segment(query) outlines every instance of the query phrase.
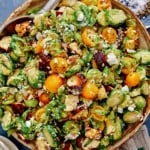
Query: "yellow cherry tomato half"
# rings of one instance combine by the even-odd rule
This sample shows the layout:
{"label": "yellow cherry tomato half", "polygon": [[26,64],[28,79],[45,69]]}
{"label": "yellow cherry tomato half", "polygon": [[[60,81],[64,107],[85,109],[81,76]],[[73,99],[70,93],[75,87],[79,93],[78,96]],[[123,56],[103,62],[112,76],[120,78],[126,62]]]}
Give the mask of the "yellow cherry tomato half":
{"label": "yellow cherry tomato half", "polygon": [[123,41],[124,49],[128,49],[133,50],[137,47],[138,43],[137,40],[130,39],[126,39],[124,43]]}
{"label": "yellow cherry tomato half", "polygon": [[62,73],[66,71],[68,67],[68,64],[66,59],[61,57],[55,57],[50,61],[50,65],[51,69],[54,73]]}
{"label": "yellow cherry tomato half", "polygon": [[82,98],[83,97],[86,99],[92,100],[96,98],[98,94],[98,88],[95,84],[88,81],[88,83],[87,81],[82,90],[81,96],[82,94]]}
{"label": "yellow cherry tomato half", "polygon": [[110,44],[112,44],[116,42],[117,37],[117,33],[115,29],[111,27],[105,27],[102,31],[102,36],[104,40],[105,40]]}
{"label": "yellow cherry tomato half", "polygon": [[137,40],[139,37],[139,35],[136,27],[134,26],[130,26],[132,27],[128,27],[126,32],[126,36],[130,39]]}
{"label": "yellow cherry tomato half", "polygon": [[44,85],[47,90],[52,93],[57,93],[58,90],[61,85],[63,85],[64,81],[63,77],[62,79],[58,74],[53,74],[49,76],[48,76],[46,80],[45,81]]}
{"label": "yellow cherry tomato half", "polygon": [[84,27],[82,34],[81,35],[83,43],[87,46],[91,47],[95,46],[95,43],[93,41],[93,37],[97,36],[96,35],[96,33],[93,28],[87,28],[89,27],[85,28]]}
{"label": "yellow cherry tomato half", "polygon": [[140,77],[139,73],[135,72],[130,72],[126,77],[125,82],[129,87],[133,87],[137,86],[140,82]]}
{"label": "yellow cherry tomato half", "polygon": [[112,8],[111,0],[98,0],[97,5],[97,6],[99,10],[100,11],[104,10],[108,10]]}

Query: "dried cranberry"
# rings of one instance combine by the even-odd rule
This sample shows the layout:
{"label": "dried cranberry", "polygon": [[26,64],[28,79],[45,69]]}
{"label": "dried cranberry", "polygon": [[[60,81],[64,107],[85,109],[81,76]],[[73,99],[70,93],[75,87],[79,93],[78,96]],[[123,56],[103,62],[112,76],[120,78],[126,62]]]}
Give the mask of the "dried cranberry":
{"label": "dried cranberry", "polygon": [[41,55],[40,58],[39,65],[39,69],[43,71],[48,71],[50,69],[49,64],[50,60],[50,56],[48,55]]}
{"label": "dried cranberry", "polygon": [[82,137],[78,137],[76,140],[76,144],[78,148],[81,148],[82,146],[83,138]]}
{"label": "dried cranberry", "polygon": [[107,88],[105,88],[107,92],[111,92],[113,89],[113,87],[109,85],[107,86],[105,87]]}
{"label": "dried cranberry", "polygon": [[33,117],[33,113],[32,112],[28,112],[27,117],[26,119],[29,120]]}
{"label": "dried cranberry", "polygon": [[98,52],[94,54],[94,59],[97,65],[100,70],[106,65],[107,61],[107,57],[103,52],[99,51]]}
{"label": "dried cranberry", "polygon": [[62,15],[64,13],[61,11],[56,11],[56,16]]}
{"label": "dried cranberry", "polygon": [[21,103],[15,102],[17,103],[13,103],[12,106],[12,108],[15,114],[22,114],[24,112],[25,106]]}
{"label": "dried cranberry", "polygon": [[63,144],[65,145],[64,146],[63,150],[70,150],[70,148],[71,144],[67,142]]}

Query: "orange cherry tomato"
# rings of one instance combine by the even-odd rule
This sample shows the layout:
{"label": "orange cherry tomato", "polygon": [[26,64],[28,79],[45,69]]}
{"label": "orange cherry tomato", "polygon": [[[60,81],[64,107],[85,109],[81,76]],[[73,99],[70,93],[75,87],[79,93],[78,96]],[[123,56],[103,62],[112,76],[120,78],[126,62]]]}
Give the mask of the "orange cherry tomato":
{"label": "orange cherry tomato", "polygon": [[93,59],[92,58],[91,63],[93,68],[98,68],[98,67],[95,60]]}
{"label": "orange cherry tomato", "polygon": [[42,93],[39,97],[40,102],[42,102],[44,104],[48,104],[50,102],[50,98],[48,94],[46,93]]}
{"label": "orange cherry tomato", "polygon": [[104,10],[108,10],[112,8],[111,0],[98,0],[97,5],[97,6],[99,10],[100,11]]}
{"label": "orange cherry tomato", "polygon": [[123,59],[123,63],[124,65],[122,69],[122,73],[126,74],[130,74],[129,73],[134,71],[136,68],[136,60],[130,57],[124,57]]}
{"label": "orange cherry tomato", "polygon": [[96,120],[100,121],[104,121],[105,117],[105,111],[103,107],[97,105],[93,106],[93,107],[90,112],[91,113],[91,117],[95,119]]}
{"label": "orange cherry tomato", "polygon": [[102,31],[102,36],[104,39],[105,40],[110,44],[112,44],[116,42],[117,37],[117,33],[115,29],[111,27],[105,27]]}
{"label": "orange cherry tomato", "polygon": [[64,81],[63,77],[62,79],[58,74],[53,74],[49,76],[48,75],[47,79],[46,79],[44,84],[46,89],[50,92],[53,93],[57,93],[58,90],[61,85],[63,85]]}
{"label": "orange cherry tomato", "polygon": [[58,57],[54,57],[50,62],[50,66],[52,71],[56,73],[62,73],[66,71],[68,67],[68,64],[66,59],[64,58]]}
{"label": "orange cherry tomato", "polygon": [[87,81],[82,90],[81,96],[82,94],[82,98],[83,97],[86,99],[92,100],[97,97],[98,93],[98,88],[95,84],[88,81],[88,83]]}
{"label": "orange cherry tomato", "polygon": [[130,72],[127,76],[125,80],[125,82],[129,87],[133,87],[137,86],[140,82],[140,77],[139,73],[135,72]]}
{"label": "orange cherry tomato", "polygon": [[137,40],[139,37],[139,35],[136,27],[134,26],[130,26],[132,27],[128,27],[126,32],[126,36],[130,39]]}
{"label": "orange cherry tomato", "polygon": [[87,46],[91,47],[95,46],[95,43],[93,41],[93,37],[96,36],[96,31],[95,33],[94,29],[90,28],[84,28],[84,29],[81,35],[83,43]]}
{"label": "orange cherry tomato", "polygon": [[35,53],[38,54],[43,52],[43,48],[42,41],[40,38],[37,42],[35,49]]}

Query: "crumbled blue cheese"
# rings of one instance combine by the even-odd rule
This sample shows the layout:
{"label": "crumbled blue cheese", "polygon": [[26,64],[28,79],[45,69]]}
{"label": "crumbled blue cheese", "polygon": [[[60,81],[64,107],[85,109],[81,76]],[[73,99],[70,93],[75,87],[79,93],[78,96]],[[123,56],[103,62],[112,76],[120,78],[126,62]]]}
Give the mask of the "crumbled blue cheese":
{"label": "crumbled blue cheese", "polygon": [[28,128],[32,127],[31,126],[31,120],[27,120],[25,123]]}
{"label": "crumbled blue cheese", "polygon": [[129,87],[126,85],[122,87],[121,91],[124,92],[129,92]]}
{"label": "crumbled blue cheese", "polygon": [[110,66],[115,65],[119,63],[119,61],[114,53],[111,53],[107,55],[107,61]]}
{"label": "crumbled blue cheese", "polygon": [[65,107],[65,111],[72,111],[76,109],[77,107],[77,105],[79,101],[79,97],[74,95],[66,95],[65,103],[66,109]]}
{"label": "crumbled blue cheese", "polygon": [[136,51],[131,49],[127,49],[127,53],[136,53]]}
{"label": "crumbled blue cheese", "polygon": [[82,21],[83,21],[85,17],[82,11],[78,16],[77,19],[77,21],[81,22]]}
{"label": "crumbled blue cheese", "polygon": [[41,32],[37,32],[36,37],[37,41],[38,40],[42,38],[42,33]]}
{"label": "crumbled blue cheese", "polygon": [[123,114],[123,108],[119,107],[118,106],[117,112],[121,114]]}
{"label": "crumbled blue cheese", "polygon": [[136,106],[134,105],[136,104],[133,104],[129,106],[128,109],[130,111],[134,111]]}

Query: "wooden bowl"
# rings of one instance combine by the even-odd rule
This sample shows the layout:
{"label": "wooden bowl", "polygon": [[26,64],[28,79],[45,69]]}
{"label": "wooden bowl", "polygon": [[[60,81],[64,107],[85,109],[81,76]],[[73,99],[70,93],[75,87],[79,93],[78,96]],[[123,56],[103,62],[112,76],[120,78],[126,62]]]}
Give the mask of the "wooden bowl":
{"label": "wooden bowl", "polygon": [[[122,138],[113,145],[109,146],[108,149],[109,150],[114,150],[118,148],[119,147],[133,136],[139,129],[143,124],[148,116],[150,111],[150,96],[148,96],[147,99],[147,103],[146,107],[144,111],[144,116],[142,121],[130,126],[129,127],[123,134]],[[113,6],[123,10],[128,14],[132,16],[132,17],[136,19],[138,25],[138,29],[140,34],[140,48],[146,49],[150,49],[150,37],[144,26],[141,21],[137,18],[135,14],[125,6],[118,2],[114,0],[112,0],[112,4]],[[26,0],[24,3],[11,13],[7,19],[6,19],[4,23],[5,23],[11,19],[17,16],[23,15],[24,14],[30,9],[36,7],[40,7],[44,5],[47,1],[48,0]],[[14,137],[23,144],[30,149],[35,150],[36,148],[34,142],[25,142],[21,140],[17,134],[13,134]]]}

